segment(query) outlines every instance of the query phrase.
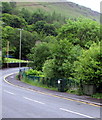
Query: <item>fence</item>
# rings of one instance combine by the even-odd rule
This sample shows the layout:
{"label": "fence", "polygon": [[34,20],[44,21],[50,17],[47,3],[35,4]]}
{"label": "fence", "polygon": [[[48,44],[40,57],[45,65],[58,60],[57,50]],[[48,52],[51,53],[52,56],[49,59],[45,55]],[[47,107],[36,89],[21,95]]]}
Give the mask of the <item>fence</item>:
{"label": "fence", "polygon": [[[79,87],[79,83],[78,83],[75,81],[71,79],[67,79],[63,78],[64,79],[52,78],[40,77],[32,75],[26,75],[25,70],[26,69],[22,69],[21,71],[20,69],[20,74],[22,77],[23,78],[28,78],[26,79],[31,80],[35,82],[36,81],[40,83],[49,87],[55,87],[53,88],[63,87],[61,88],[65,90],[62,91],[65,91],[69,89],[77,89]],[[59,80],[63,82],[61,83],[57,82],[60,81]]]}

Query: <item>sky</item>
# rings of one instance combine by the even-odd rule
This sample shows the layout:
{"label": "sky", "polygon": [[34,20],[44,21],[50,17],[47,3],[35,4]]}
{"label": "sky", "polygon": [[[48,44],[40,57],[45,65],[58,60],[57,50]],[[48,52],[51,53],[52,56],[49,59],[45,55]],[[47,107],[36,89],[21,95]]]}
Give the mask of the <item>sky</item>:
{"label": "sky", "polygon": [[[89,8],[91,8],[93,10],[98,12],[100,12],[100,3],[102,0],[66,0],[72,2],[79,4],[79,5],[82,5]],[[101,3],[102,4],[102,3]],[[102,5],[101,6],[102,6]]]}

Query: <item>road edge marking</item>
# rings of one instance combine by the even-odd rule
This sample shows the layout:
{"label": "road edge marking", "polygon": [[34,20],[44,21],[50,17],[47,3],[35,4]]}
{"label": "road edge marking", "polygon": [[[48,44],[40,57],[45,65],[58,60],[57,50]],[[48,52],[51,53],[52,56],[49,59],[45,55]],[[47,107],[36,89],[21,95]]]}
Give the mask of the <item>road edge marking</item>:
{"label": "road edge marking", "polygon": [[9,74],[5,76],[4,77],[3,79],[6,83],[16,87],[28,90],[28,91],[37,92],[41,94],[43,94],[55,97],[65,99],[71,101],[73,101],[81,103],[86,104],[97,107],[102,107],[101,105],[97,105],[93,103],[90,103],[79,100],[75,100],[75,99],[68,98],[61,96],[51,94],[43,92],[29,88],[24,87],[17,85],[14,84],[6,80],[6,78],[16,73],[17,73],[19,72],[16,72]]}

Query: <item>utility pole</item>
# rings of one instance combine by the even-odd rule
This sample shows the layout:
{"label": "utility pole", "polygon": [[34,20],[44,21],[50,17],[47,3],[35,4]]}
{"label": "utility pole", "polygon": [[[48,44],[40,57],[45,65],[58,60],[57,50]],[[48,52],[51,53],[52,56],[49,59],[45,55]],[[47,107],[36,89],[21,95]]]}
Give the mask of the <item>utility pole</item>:
{"label": "utility pole", "polygon": [[9,54],[9,41],[7,41],[7,69],[9,66],[8,60]]}
{"label": "utility pole", "polygon": [[[21,41],[22,33],[22,29],[20,29],[20,42],[19,46],[20,44],[19,49],[19,60],[21,60]],[[20,71],[21,63],[21,62],[19,62],[19,69]]]}
{"label": "utility pole", "polygon": [[[21,46],[22,34],[22,30],[24,29],[18,29],[20,32],[20,36],[19,49],[19,60],[22,60],[21,59]],[[20,71],[21,66],[21,62],[19,61],[19,80],[21,80],[21,69]]]}
{"label": "utility pole", "polygon": [[[24,29],[18,29],[20,32],[20,36],[19,49],[19,60],[21,60],[21,48],[22,50],[21,46],[22,36],[22,30]],[[21,62],[19,62],[19,69],[20,71],[21,63]]]}

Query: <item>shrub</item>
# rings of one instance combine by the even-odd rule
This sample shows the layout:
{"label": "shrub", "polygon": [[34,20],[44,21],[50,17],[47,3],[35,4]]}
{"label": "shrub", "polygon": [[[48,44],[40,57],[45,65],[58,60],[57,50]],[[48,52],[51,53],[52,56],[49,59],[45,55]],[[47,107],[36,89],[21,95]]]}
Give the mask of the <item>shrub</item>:
{"label": "shrub", "polygon": [[26,75],[31,75],[39,77],[44,77],[43,73],[40,71],[35,70],[31,69],[30,68],[27,72],[26,70]]}

